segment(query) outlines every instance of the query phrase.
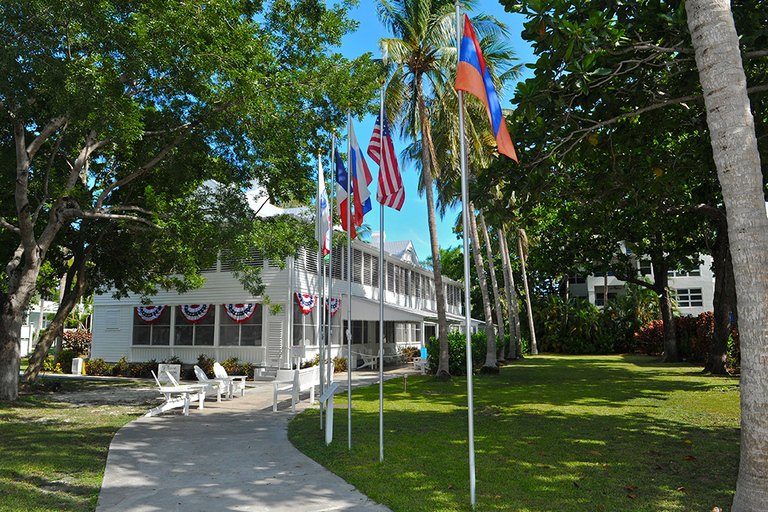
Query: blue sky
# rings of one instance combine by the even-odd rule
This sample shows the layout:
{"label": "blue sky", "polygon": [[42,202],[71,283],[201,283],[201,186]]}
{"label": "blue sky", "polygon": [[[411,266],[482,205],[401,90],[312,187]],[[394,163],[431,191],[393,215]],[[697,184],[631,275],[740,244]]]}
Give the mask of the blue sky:
{"label": "blue sky", "polygon": [[[419,197],[417,188],[418,176],[413,164],[406,168],[400,161],[400,167],[406,193],[406,201],[400,212],[390,208],[385,208],[384,227],[387,241],[412,240],[419,260],[424,260],[431,255],[427,215],[426,196]],[[381,56],[378,44],[379,39],[390,36],[379,21],[376,12],[377,1],[371,0],[361,0],[359,7],[351,12],[351,17],[360,23],[358,31],[345,37],[341,51],[348,58],[353,58],[369,51],[376,57]],[[521,39],[522,25],[525,20],[525,16],[505,12],[500,4],[490,1],[481,2],[470,16],[482,12],[493,15],[508,27],[512,45],[520,62],[529,63],[534,61],[530,46]],[[446,213],[442,221],[438,216],[438,238],[441,248],[460,246],[462,242],[451,230],[461,210],[456,208]],[[366,160],[375,179],[370,187],[373,201],[373,211],[367,214],[365,218],[372,231],[378,231],[380,223],[379,204],[375,201],[378,166],[368,159]],[[355,133],[362,150],[365,154],[372,133],[375,117],[370,116],[362,121],[353,121]],[[503,108],[510,108],[509,98],[514,88],[514,84],[505,94],[502,104]],[[406,147],[405,142],[395,139],[395,148],[398,153]]]}

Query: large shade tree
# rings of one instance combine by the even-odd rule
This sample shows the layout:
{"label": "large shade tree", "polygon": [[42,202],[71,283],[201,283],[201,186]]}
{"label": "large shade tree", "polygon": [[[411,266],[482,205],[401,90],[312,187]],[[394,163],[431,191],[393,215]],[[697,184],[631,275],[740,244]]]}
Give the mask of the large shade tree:
{"label": "large shade tree", "polygon": [[[369,55],[351,62],[330,51],[356,25],[346,17],[350,2],[332,8],[316,0],[277,1],[265,3],[234,0],[177,3],[131,1],[95,2],[43,0],[5,4],[0,15],[0,32],[6,45],[0,59],[0,103],[4,121],[0,130],[0,150],[4,156],[3,181],[13,185],[4,187],[0,224],[5,260],[0,306],[0,401],[17,397],[20,325],[43,263],[67,230],[86,258],[95,254],[94,245],[114,237],[127,237],[128,253],[139,258],[153,255],[136,247],[152,240],[135,234],[142,230],[152,233],[169,227],[181,201],[194,193],[207,178],[243,188],[256,179],[274,202],[312,197],[312,157],[333,126],[341,123],[348,104],[358,113],[366,109],[375,89]],[[200,266],[204,260],[179,257],[178,270],[188,261]],[[72,278],[72,289],[87,279]]]}

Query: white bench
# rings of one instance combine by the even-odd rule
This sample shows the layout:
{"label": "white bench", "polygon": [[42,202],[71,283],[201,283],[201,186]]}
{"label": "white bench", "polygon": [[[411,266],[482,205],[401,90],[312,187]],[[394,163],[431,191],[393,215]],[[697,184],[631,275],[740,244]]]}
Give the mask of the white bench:
{"label": "white bench", "polygon": [[160,392],[165,399],[164,403],[147,411],[144,416],[149,417],[155,416],[176,407],[183,407],[183,414],[188,417],[190,402],[197,399],[199,403],[198,409],[203,409],[204,405],[206,384],[197,384],[179,385],[170,373],[166,372],[166,376],[172,385],[162,385],[156,374],[152,370],[152,374],[158,386]]}
{"label": "white bench", "polygon": [[299,394],[304,391],[310,390],[310,403],[314,403],[314,388],[320,384],[320,379],[319,366],[316,365],[311,367],[297,370],[277,370],[276,378],[273,382],[273,411],[277,412],[277,398],[279,394],[286,394],[291,395],[291,406],[294,413],[296,403],[299,402]]}
{"label": "white bench", "polygon": [[[362,368],[367,366],[373,369],[377,369],[379,360],[379,348],[378,344],[363,344],[361,345],[353,346],[353,352],[355,355],[363,360],[363,364],[358,368]],[[383,356],[385,364],[389,362],[402,362],[402,356],[398,351],[397,344],[393,343],[385,343]]]}

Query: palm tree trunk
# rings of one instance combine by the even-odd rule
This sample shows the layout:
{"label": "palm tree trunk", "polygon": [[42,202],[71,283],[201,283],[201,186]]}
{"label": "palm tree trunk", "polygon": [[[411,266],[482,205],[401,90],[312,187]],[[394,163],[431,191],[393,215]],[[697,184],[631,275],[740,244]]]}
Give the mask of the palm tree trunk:
{"label": "palm tree trunk", "polygon": [[521,265],[522,275],[526,297],[526,302],[528,319],[531,338],[530,349],[530,353],[534,355],[538,354],[537,344],[532,312],[531,296],[528,284],[525,261],[525,257],[523,249],[522,238],[520,235],[524,235],[524,231],[520,230],[520,233],[517,238]]}
{"label": "palm tree trunk", "polygon": [[504,325],[503,309],[495,270],[494,260],[490,237],[482,209],[479,212],[480,226],[483,233],[486,249],[486,253],[489,263],[489,267],[494,300],[497,323],[497,334],[502,341],[501,346],[501,352],[499,356],[500,361],[505,359],[506,339]]}
{"label": "palm tree trunk", "polygon": [[445,300],[443,288],[440,254],[437,233],[435,205],[434,198],[432,168],[429,150],[431,145],[429,123],[427,118],[426,107],[423,91],[422,74],[415,74],[418,108],[422,139],[422,170],[427,198],[428,218],[432,256],[436,304],[438,320],[438,334],[440,342],[440,349],[438,367],[436,375],[439,379],[444,380],[450,379],[449,364],[448,329]]}
{"label": "palm tree trunk", "polygon": [[510,332],[509,355],[509,359],[517,359],[522,357],[522,346],[520,334],[520,326],[517,297],[508,244],[506,231],[501,228],[497,228],[497,234],[500,244],[500,249],[502,260],[503,272],[505,283],[505,293],[507,300],[507,306]]}
{"label": "palm tree trunk", "polygon": [[733,512],[753,512],[768,511],[768,409],[765,405],[768,400],[768,368],[766,352],[766,333],[768,329],[768,218],[766,214],[760,158],[737,34],[728,0],[689,0],[685,5],[704,97],[713,153],[726,209],[736,288],[742,358],[741,369],[741,433],[739,474],[732,508]]}
{"label": "palm tree trunk", "polygon": [[477,274],[483,300],[483,308],[485,320],[485,330],[487,346],[486,359],[481,371],[485,373],[498,373],[498,369],[496,353],[496,340],[485,272],[485,268],[480,245],[479,238],[475,216],[475,210],[473,202],[469,200],[467,216],[469,226],[464,227],[469,230],[472,246],[472,250],[475,262]]}

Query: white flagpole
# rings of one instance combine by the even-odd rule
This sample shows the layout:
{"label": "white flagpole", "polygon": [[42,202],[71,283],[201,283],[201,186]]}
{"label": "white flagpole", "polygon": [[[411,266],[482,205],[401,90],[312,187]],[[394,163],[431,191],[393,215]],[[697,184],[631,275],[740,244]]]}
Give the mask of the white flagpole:
{"label": "white flagpole", "polygon": [[[325,357],[327,357],[327,385],[330,386],[331,379],[330,376],[331,369],[330,369],[332,336],[332,318],[330,308],[330,304],[333,293],[332,283],[333,281],[333,253],[332,232],[333,222],[332,223],[333,201],[330,204],[331,219],[330,223],[331,231],[331,244],[329,244],[329,264],[328,289],[326,297],[329,307],[327,313],[325,307],[325,300],[323,304],[323,314],[327,322],[325,342],[326,346]],[[335,129],[332,140],[332,167],[335,167]],[[320,368],[321,379],[323,379],[323,367]],[[335,172],[331,172],[332,176],[335,176]],[[332,182],[333,185],[333,177]]]}
{"label": "white flagpole", "polygon": [[[324,237],[319,241],[318,256],[318,265],[317,269],[318,273],[319,287],[317,292],[318,296],[321,301],[324,293],[324,264],[323,255]],[[323,350],[322,341],[322,337],[324,325],[322,321],[321,314],[318,314],[316,321],[317,330],[316,335],[320,357],[320,368],[322,369]],[[319,187],[318,183],[317,203],[316,207],[318,224],[319,223],[321,214]],[[321,171],[322,168],[320,151],[318,151],[318,178],[321,178]],[[321,402],[320,407],[320,429],[322,430],[324,425],[323,416],[323,405]],[[324,393],[324,384],[321,370],[320,389],[320,393]],[[324,181],[324,176],[322,178]]]}
{"label": "white flagpole", "polygon": [[[384,427],[383,418],[383,370],[384,362],[383,358],[384,330],[384,306],[383,273],[382,268],[384,259],[383,255],[384,251],[383,247],[384,243],[384,205],[380,203],[379,262],[379,296],[380,300],[379,309],[379,447],[380,463],[384,459],[383,436]],[[381,85],[380,102],[380,114],[379,118],[380,126],[381,147],[383,148],[384,142],[384,83],[382,79]]]}
{"label": "white flagpole", "polygon": [[[460,155],[461,167],[462,199],[463,241],[464,261],[464,295],[465,315],[466,349],[467,390],[468,398],[468,434],[470,485],[470,498],[473,509],[476,505],[475,455],[474,442],[473,397],[472,353],[470,327],[471,320],[469,279],[470,273],[468,231],[469,224],[467,206],[469,204],[468,197],[467,166],[464,132],[464,92],[459,90]],[[462,31],[461,18],[461,7],[458,1],[456,7],[457,47],[457,60],[460,56]]]}
{"label": "white flagpole", "polygon": [[347,268],[348,291],[347,300],[348,307],[346,337],[348,346],[347,373],[348,409],[348,448],[350,451],[352,446],[351,427],[351,370],[349,366],[351,351],[351,338],[352,292],[351,294],[352,268],[351,233],[352,225],[351,211],[352,201],[352,172],[351,149],[351,141],[349,136],[351,124],[351,111],[348,109],[348,127],[347,131],[348,135],[347,192]]}

